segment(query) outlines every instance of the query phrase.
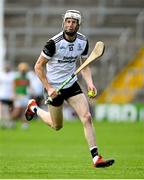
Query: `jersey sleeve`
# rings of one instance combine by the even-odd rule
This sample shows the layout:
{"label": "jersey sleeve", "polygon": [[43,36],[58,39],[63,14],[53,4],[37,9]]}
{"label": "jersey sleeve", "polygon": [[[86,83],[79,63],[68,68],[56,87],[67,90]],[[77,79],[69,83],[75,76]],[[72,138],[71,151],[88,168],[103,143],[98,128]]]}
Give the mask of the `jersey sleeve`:
{"label": "jersey sleeve", "polygon": [[81,55],[82,58],[87,58],[88,56],[89,47],[89,43],[88,40],[87,40],[85,48],[82,54]]}
{"label": "jersey sleeve", "polygon": [[55,53],[55,43],[51,38],[46,44],[43,49],[42,51],[42,55],[47,59],[51,59],[51,58]]}

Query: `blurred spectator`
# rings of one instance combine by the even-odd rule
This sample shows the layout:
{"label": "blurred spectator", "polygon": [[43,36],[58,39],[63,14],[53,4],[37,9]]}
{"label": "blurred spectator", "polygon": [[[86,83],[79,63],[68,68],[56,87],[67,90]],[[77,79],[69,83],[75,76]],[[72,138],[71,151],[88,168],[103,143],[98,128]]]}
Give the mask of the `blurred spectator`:
{"label": "blurred spectator", "polygon": [[36,75],[34,71],[30,71],[28,74],[31,84],[32,88],[32,90],[34,91],[30,92],[31,96],[32,99],[36,99],[37,102],[40,107],[42,105],[43,95],[43,88],[42,84],[40,80]]}
{"label": "blurred spectator", "polygon": [[11,128],[15,127],[15,123],[11,120],[10,114],[12,110],[13,104],[13,94],[12,85],[14,77],[14,73],[15,74],[11,69],[11,68],[10,64],[6,64],[3,72],[0,72],[0,127],[5,128]]}
{"label": "blurred spectator", "polygon": [[25,109],[30,96],[29,89],[30,91],[31,86],[30,79],[28,77],[29,65],[27,63],[21,62],[23,63],[18,64],[18,72],[17,72],[13,82],[13,86],[14,100],[14,107],[12,113],[12,118],[13,120],[17,120],[19,117],[21,121],[22,119],[22,128],[24,129],[28,128],[28,123],[25,119],[24,114]]}

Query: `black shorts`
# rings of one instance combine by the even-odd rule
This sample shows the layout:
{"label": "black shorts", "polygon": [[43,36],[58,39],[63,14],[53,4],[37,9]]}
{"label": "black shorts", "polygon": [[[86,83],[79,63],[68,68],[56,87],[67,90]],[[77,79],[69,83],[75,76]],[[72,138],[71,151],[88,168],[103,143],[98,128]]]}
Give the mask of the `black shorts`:
{"label": "black shorts", "polygon": [[51,103],[50,101],[50,105],[55,106],[59,106],[63,104],[64,100],[66,100],[71,97],[76,95],[79,94],[83,93],[78,83],[76,81],[71,87],[64,89],[60,90],[60,93],[56,98],[55,97]]}
{"label": "black shorts", "polygon": [[11,107],[13,105],[13,101],[11,100],[7,100],[1,99],[0,102]]}

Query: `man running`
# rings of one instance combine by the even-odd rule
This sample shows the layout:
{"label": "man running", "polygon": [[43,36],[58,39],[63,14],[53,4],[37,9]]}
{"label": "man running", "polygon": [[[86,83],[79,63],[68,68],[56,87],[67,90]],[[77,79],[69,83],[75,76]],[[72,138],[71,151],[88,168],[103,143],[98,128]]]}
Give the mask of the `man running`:
{"label": "man running", "polygon": [[[114,163],[113,159],[108,160],[104,160],[98,153],[98,148],[96,142],[94,129],[93,127],[91,114],[89,109],[89,105],[86,98],[79,85],[77,81],[77,77],[73,78],[60,92],[60,94],[57,93],[56,89],[70,76],[75,72],[76,66],[76,61],[80,60],[81,63],[85,61],[88,56],[88,52],[89,46],[87,38],[82,34],[78,32],[79,28],[81,24],[81,13],[76,10],[67,10],[63,18],[63,31],[53,37],[47,42],[42,51],[35,65],[35,71],[40,80],[41,80],[46,92],[53,100],[48,106],[49,113],[39,108],[35,100],[31,99],[28,103],[27,108],[25,114],[27,120],[30,121],[36,113],[42,120],[42,121],[52,128],[58,130],[62,128],[63,124],[63,115],[62,110],[64,101],[66,101],[72,107],[73,107],[80,119],[83,125],[85,137],[86,139],[92,156],[94,167],[105,167],[110,166]],[[93,82],[90,68],[86,66],[86,68],[82,70],[82,75],[86,83],[88,91],[91,90],[96,92],[96,88]]]}

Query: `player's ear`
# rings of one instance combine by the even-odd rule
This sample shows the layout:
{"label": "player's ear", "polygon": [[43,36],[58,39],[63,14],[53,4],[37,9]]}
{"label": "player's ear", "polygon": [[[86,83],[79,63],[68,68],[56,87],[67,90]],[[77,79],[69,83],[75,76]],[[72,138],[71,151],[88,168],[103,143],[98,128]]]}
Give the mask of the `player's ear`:
{"label": "player's ear", "polygon": [[77,32],[79,30],[80,26],[77,22],[76,31]]}

